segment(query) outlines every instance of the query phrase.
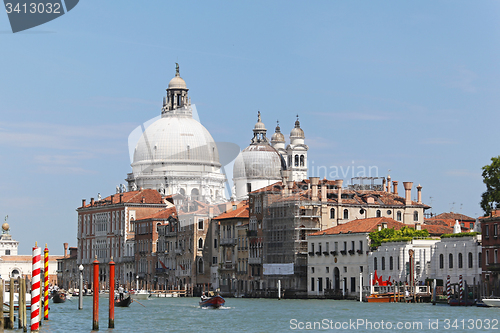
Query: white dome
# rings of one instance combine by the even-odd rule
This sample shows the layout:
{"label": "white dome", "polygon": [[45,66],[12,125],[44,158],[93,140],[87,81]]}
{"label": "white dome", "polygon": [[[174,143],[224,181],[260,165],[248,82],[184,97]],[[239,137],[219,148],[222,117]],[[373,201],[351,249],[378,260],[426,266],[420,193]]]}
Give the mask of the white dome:
{"label": "white dome", "polygon": [[168,162],[168,164],[201,164],[220,167],[218,151],[215,143],[212,137],[206,128],[197,121],[189,117],[178,116],[164,116],[149,126],[143,134],[136,146],[132,167],[139,164],[144,164]]}
{"label": "white dome", "polygon": [[238,156],[235,161],[233,169],[233,178],[236,179],[240,178],[253,179],[274,179],[278,181],[281,180],[281,174],[282,164],[281,155],[274,148],[267,144],[262,145],[251,145],[244,149]]}
{"label": "white dome", "polygon": [[172,78],[168,85],[168,89],[187,89],[186,83],[185,82],[181,77],[176,75],[174,78]]}

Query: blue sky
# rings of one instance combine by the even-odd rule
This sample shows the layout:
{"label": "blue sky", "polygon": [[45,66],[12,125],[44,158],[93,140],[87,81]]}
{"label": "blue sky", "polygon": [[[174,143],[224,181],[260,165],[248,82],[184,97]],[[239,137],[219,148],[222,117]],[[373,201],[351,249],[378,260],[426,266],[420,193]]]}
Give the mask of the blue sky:
{"label": "blue sky", "polygon": [[178,63],[202,122],[216,140],[233,142],[244,148],[249,144],[259,109],[270,138],[278,118],[283,133],[288,137],[298,113],[309,147],[309,161],[317,167],[377,166],[380,176],[386,176],[389,169],[393,180],[414,182],[423,186],[423,199],[436,214],[452,210],[472,216],[481,215],[480,196],[484,189],[480,169],[499,153],[499,133],[495,127],[499,120],[500,3],[493,1],[424,1],[412,2],[390,1],[249,1],[245,2],[211,1],[176,2],[158,1],[137,2],[86,0],[58,19],[24,32],[12,34],[6,13],[0,15],[0,60],[2,65],[0,85],[0,169],[3,176],[0,185],[0,216],[8,215],[12,234],[20,243],[20,253],[27,254],[35,242],[48,243],[52,253],[62,253],[62,242],[76,246],[77,209],[82,199],[111,194],[131,170],[127,144],[128,136],[135,127],[160,114],[162,98]]}

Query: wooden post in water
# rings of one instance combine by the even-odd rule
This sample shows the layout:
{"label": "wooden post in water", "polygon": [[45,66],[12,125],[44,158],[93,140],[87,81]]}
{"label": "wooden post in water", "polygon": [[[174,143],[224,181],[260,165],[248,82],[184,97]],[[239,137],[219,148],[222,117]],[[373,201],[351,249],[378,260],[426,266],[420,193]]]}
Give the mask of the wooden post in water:
{"label": "wooden post in water", "polygon": [[24,299],[23,298],[23,293],[22,282],[24,281],[22,277],[20,275],[18,278],[18,296],[19,294],[18,301],[18,328],[21,329],[22,327],[22,311]]}
{"label": "wooden post in water", "polygon": [[10,329],[14,329],[14,295],[15,291],[14,286],[14,278],[10,278],[9,291],[9,318],[7,327]]}
{"label": "wooden post in water", "polygon": [[99,330],[99,289],[100,291],[99,284],[99,262],[97,259],[97,254],[93,263],[93,326],[92,330]]}
{"label": "wooden post in water", "polygon": [[26,296],[29,284],[29,281],[27,277],[26,277],[23,283],[23,288],[25,295],[25,305],[22,310],[23,312],[23,331],[26,332],[27,332],[28,323],[27,318],[27,307]]}
{"label": "wooden post in water", "polygon": [[115,270],[115,264],[113,260],[113,257],[111,257],[111,261],[109,263],[110,278],[109,283],[109,319],[108,328],[114,328],[114,298]]}
{"label": "wooden post in water", "polygon": [[0,303],[2,306],[2,314],[0,317],[0,329],[3,330],[4,328],[4,323],[3,306],[4,302],[3,298],[4,294],[4,286],[3,279],[0,279]]}

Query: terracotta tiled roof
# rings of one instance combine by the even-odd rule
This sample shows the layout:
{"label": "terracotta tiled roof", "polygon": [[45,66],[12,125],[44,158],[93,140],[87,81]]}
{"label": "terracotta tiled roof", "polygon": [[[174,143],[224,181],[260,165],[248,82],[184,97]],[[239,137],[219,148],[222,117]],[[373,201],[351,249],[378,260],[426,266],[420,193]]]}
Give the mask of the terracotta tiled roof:
{"label": "terracotta tiled roof", "polygon": [[438,215],[437,215],[433,218],[440,219],[450,219],[462,221],[473,222],[475,221],[475,218],[470,217],[462,214],[450,212],[451,213],[442,213]]}
{"label": "terracotta tiled roof", "polygon": [[249,208],[248,204],[246,204],[241,207],[224,213],[214,218],[216,220],[228,219],[235,218],[249,218]]}
{"label": "terracotta tiled roof", "polygon": [[175,207],[171,207],[171,208],[164,209],[157,212],[148,216],[136,220],[136,222],[141,221],[153,219],[160,220],[165,220],[169,218],[170,216],[177,217],[176,209]]}
{"label": "terracotta tiled roof", "polygon": [[414,225],[407,225],[390,218],[384,217],[377,217],[373,218],[361,219],[351,221],[347,223],[343,224],[321,231],[310,234],[309,236],[324,235],[342,234],[353,233],[367,233],[378,230],[378,225],[383,223],[387,223],[387,228],[393,228],[397,230],[401,229],[403,226],[412,227]]}
{"label": "terracotta tiled roof", "polygon": [[433,224],[435,225],[427,224],[422,224],[421,227],[423,231],[424,229],[428,231],[430,236],[440,236],[443,234],[453,233],[453,227],[441,224]]}
{"label": "terracotta tiled roof", "polygon": [[427,218],[429,219],[424,219],[424,226],[425,224],[430,225],[439,225],[451,227],[455,226],[456,220],[452,219],[434,218]]}
{"label": "terracotta tiled roof", "polygon": [[[101,206],[115,204],[120,204],[120,197],[122,194],[122,202],[127,203],[142,203],[143,197],[146,204],[160,204],[165,203],[161,195],[158,191],[151,189],[146,189],[138,191],[132,191],[111,195],[103,199],[94,202],[94,206]],[[90,203],[85,204],[85,208],[91,207]]]}

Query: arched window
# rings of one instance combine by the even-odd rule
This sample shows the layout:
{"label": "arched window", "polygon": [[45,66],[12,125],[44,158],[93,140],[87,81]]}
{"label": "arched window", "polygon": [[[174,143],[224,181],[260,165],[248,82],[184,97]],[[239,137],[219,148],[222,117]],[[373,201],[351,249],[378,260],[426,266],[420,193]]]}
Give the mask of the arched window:
{"label": "arched window", "polygon": [[381,217],[381,212],[382,211],[378,210],[376,212],[376,217]]}
{"label": "arched window", "polygon": [[468,266],[469,268],[473,268],[473,254],[470,252],[469,251],[468,258]]}
{"label": "arched window", "polygon": [[332,208],[330,210],[330,219],[335,219],[335,210],[336,209]]}
{"label": "arched window", "polygon": [[199,238],[198,243],[198,249],[201,249],[199,250],[203,249],[203,239],[201,238]]}
{"label": "arched window", "polygon": [[204,269],[203,260],[202,258],[199,258],[198,263],[198,272],[199,274],[203,274],[204,272],[203,273]]}
{"label": "arched window", "polygon": [[463,268],[463,258],[462,253],[459,253],[458,256],[458,268]]}
{"label": "arched window", "polygon": [[14,269],[11,274],[12,279],[13,278],[17,278],[20,274],[18,270],[16,269]]}
{"label": "arched window", "polygon": [[385,270],[385,257],[380,258],[382,259],[381,262],[382,266],[381,264],[382,267],[382,270]]}
{"label": "arched window", "polygon": [[418,211],[414,211],[413,217],[415,222],[417,222],[419,220]]}
{"label": "arched window", "polygon": [[444,268],[444,255],[442,254],[440,254],[439,259],[439,268],[442,269]]}
{"label": "arched window", "polygon": [[449,256],[449,268],[453,268],[453,254],[450,253]]}
{"label": "arched window", "polygon": [[348,219],[349,217],[349,211],[346,209],[344,209],[343,213],[343,217],[344,219]]}
{"label": "arched window", "polygon": [[378,268],[377,257],[375,257],[374,260],[374,270],[377,270]]}
{"label": "arched window", "polygon": [[198,200],[199,192],[200,191],[196,188],[194,188],[193,190],[192,188],[191,195],[191,199],[194,200]]}
{"label": "arched window", "polygon": [[297,155],[295,155],[294,160],[295,161],[294,164],[297,168],[299,165],[299,156]]}
{"label": "arched window", "polygon": [[303,167],[304,165],[304,155],[301,155],[300,158],[300,166]]}
{"label": "arched window", "polygon": [[397,221],[401,221],[402,219],[402,215],[400,211],[398,211],[397,214]]}

